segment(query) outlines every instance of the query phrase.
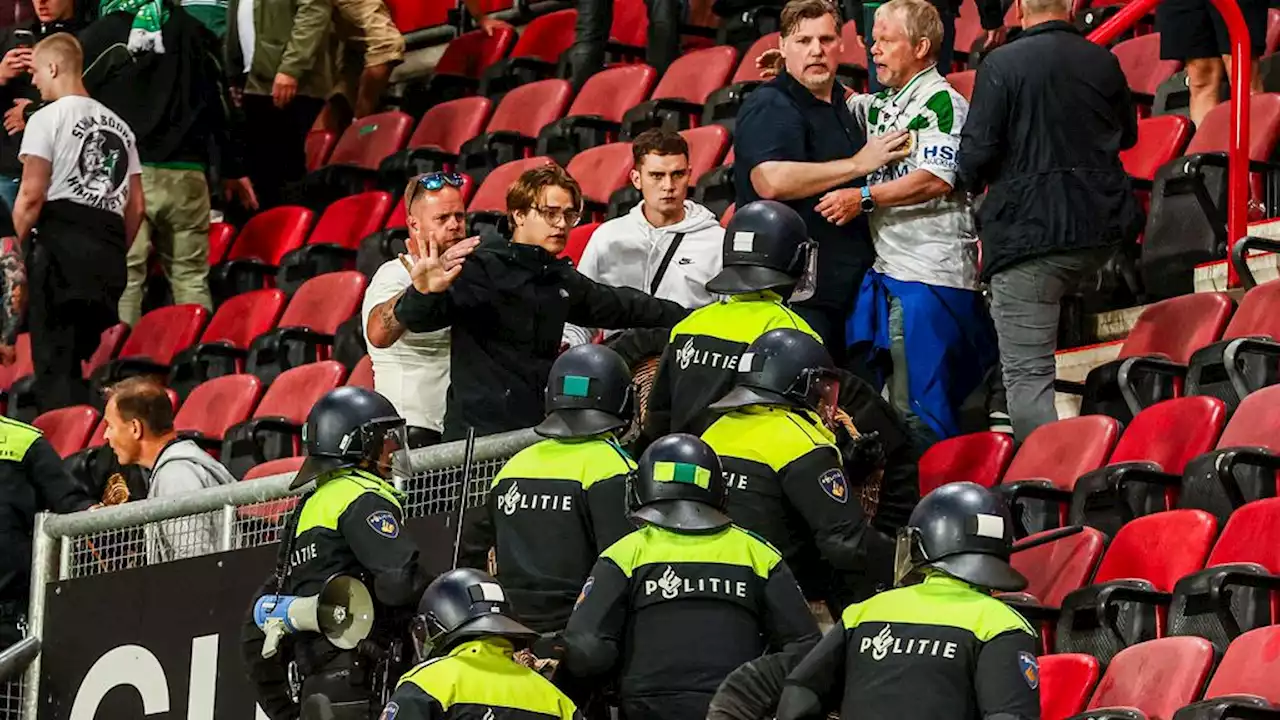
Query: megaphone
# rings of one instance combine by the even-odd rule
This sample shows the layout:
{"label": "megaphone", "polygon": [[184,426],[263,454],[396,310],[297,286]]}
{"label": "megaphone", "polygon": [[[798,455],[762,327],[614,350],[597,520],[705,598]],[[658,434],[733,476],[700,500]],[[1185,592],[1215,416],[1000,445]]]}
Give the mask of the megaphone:
{"label": "megaphone", "polygon": [[353,649],[370,634],[374,620],[374,610],[372,597],[365,585],[355,578],[335,575],[326,581],[319,594],[310,596],[264,595],[255,602],[254,621],[266,636],[261,657],[269,658],[274,656],[284,635],[303,632],[321,633],[336,647],[346,650]]}

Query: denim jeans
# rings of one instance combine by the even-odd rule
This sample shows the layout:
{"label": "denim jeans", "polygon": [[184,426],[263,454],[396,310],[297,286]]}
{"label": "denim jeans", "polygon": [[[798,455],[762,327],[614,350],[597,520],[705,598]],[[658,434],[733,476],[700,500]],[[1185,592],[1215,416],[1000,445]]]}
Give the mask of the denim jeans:
{"label": "denim jeans", "polygon": [[1009,413],[1017,441],[1021,442],[1037,427],[1057,420],[1053,383],[1056,375],[1055,354],[1057,342],[1061,298],[1075,288],[1083,277],[1103,264],[1113,251],[1109,249],[1092,249],[1034,258],[997,273],[990,279],[991,312],[998,338],[1000,358]]}
{"label": "denim jeans", "polygon": [[18,194],[20,182],[20,177],[16,177],[0,176],[0,202],[3,202],[7,211],[12,213],[16,204],[16,199]]}

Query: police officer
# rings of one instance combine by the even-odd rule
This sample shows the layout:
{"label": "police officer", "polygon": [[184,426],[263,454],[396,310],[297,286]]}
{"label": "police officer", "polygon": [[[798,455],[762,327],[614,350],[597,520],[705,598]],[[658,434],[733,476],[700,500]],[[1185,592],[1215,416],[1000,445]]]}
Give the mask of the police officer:
{"label": "police officer", "polygon": [[891,584],[893,540],[867,524],[861,504],[844,472],[841,454],[829,429],[840,392],[840,381],[835,366],[822,342],[796,329],[775,329],[764,334],[747,348],[740,362],[734,389],[709,409],[722,414],[702,436],[724,463],[729,490],[729,513],[740,526],[757,533],[776,546],[796,574],[809,600],[828,600],[833,617],[845,605],[870,597],[877,582],[887,587]]}
{"label": "police officer", "polygon": [[513,618],[512,609],[502,586],[495,579],[476,569],[462,568],[442,574],[424,591],[412,629],[421,664],[404,675],[381,716],[385,720],[435,720],[445,718],[470,718],[492,720],[525,720],[535,718],[581,719],[572,701],[541,675],[513,660],[513,651],[529,644],[538,634]]}
{"label": "police officer", "polygon": [[772,201],[756,201],[740,208],[726,227],[723,249],[723,271],[706,283],[708,291],[729,297],[694,311],[672,329],[669,343],[662,357],[648,402],[644,434],[650,440],[671,432],[702,433],[713,419],[706,414],[707,407],[728,392],[732,385],[738,359],[745,347],[769,330],[782,327],[798,329],[822,341],[806,322],[784,304],[788,297],[797,302],[813,291],[812,269],[806,267],[815,247],[800,216],[786,205]]}
{"label": "police officer", "polygon": [[[407,467],[405,423],[388,400],[374,391],[356,387],[341,387],[326,394],[312,407],[302,432],[306,457],[290,488],[296,489],[315,479],[316,488],[303,498],[289,519],[278,560],[275,587],[270,592],[299,596],[317,595],[326,581],[336,575],[354,576],[367,583],[376,601],[374,630],[358,650],[340,650],[317,632],[294,636],[291,653],[301,680],[300,701],[319,693],[330,698],[337,718],[366,718],[382,700],[377,683],[384,669],[380,662],[395,662],[403,640],[408,617],[430,579],[419,563],[417,547],[404,528],[401,495],[388,483],[393,465]],[[245,659],[267,707],[289,709],[280,697],[280,671],[251,657],[255,639],[260,643],[261,633],[246,635]],[[404,628],[399,627],[397,615],[403,615]]]}
{"label": "police officer", "polygon": [[0,628],[0,648],[6,648],[24,637],[22,625],[29,599],[32,535],[35,514],[42,510],[65,513],[88,509],[95,501],[78,486],[65,469],[63,461],[38,428],[0,416],[0,549]]}
{"label": "police officer", "polygon": [[818,638],[817,626],[790,570],[777,551],[752,534],[733,525],[725,513],[728,497],[720,463],[712,449],[694,435],[674,434],[655,441],[642,456],[628,486],[628,504],[635,519],[645,525],[608,548],[594,566],[564,634],[565,652],[560,670],[578,679],[599,678],[620,667],[621,715],[629,720],[703,720],[718,685],[737,667],[767,651],[803,654]]}
{"label": "police officer", "polygon": [[922,582],[886,592],[846,609],[840,621],[790,675],[778,709],[777,720],[825,717],[824,699],[837,706],[841,716],[872,720],[912,718],[943,720],[1039,720],[1039,677],[1034,631],[1018,613],[991,595],[991,591],[1019,591],[1027,582],[1009,563],[1013,535],[1009,513],[1000,497],[974,483],[950,483],[932,492],[921,501],[898,537],[898,577]]}
{"label": "police officer", "polygon": [[600,345],[580,345],[565,352],[553,363],[545,396],[547,418],[534,430],[546,439],[511,457],[494,479],[483,514],[464,536],[463,566],[485,568],[489,549],[495,547],[498,572],[520,619],[540,633],[564,630],[576,598],[599,554],[634,528],[625,512],[625,477],[636,465],[620,446],[615,434],[629,427],[633,413],[633,393],[629,368],[615,351]]}

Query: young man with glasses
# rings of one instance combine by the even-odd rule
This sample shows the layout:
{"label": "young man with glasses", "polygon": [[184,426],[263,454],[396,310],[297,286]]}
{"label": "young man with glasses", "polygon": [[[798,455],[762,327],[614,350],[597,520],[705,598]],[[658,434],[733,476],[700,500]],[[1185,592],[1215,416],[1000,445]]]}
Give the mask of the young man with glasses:
{"label": "young man with glasses", "polygon": [[560,257],[573,227],[581,220],[582,194],[577,182],[558,166],[549,165],[526,171],[509,189],[506,202],[510,239],[492,231],[479,240],[467,239],[446,250],[429,237],[409,272],[413,283],[395,305],[395,318],[412,332],[429,332],[451,326],[451,383],[444,422],[443,441],[463,438],[470,427],[479,435],[531,427],[543,420],[543,394],[551,365],[559,351],[564,322],[600,328],[672,327],[687,311],[675,303],[659,300],[632,289],[600,285],[576,272],[568,260]]}
{"label": "young man with glasses", "polygon": [[373,365],[375,390],[390,400],[407,422],[412,445],[421,446],[438,442],[443,425],[446,395],[449,384],[449,332],[447,328],[425,333],[409,332],[395,316],[395,306],[412,282],[410,270],[417,258],[425,256],[424,244],[433,242],[446,252],[464,238],[466,231],[465,206],[461,192],[463,181],[459,174],[435,172],[418,176],[409,181],[404,194],[408,230],[407,253],[384,263],[373,276],[366,292],[362,308],[365,336]]}

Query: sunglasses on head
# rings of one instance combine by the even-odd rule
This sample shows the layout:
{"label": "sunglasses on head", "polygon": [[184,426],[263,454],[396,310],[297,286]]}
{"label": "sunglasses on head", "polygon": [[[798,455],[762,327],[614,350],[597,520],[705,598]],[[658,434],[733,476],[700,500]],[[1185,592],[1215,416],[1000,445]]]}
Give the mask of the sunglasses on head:
{"label": "sunglasses on head", "polygon": [[454,172],[433,172],[420,176],[409,203],[411,206],[418,194],[419,188],[431,192],[437,192],[447,185],[459,189],[463,188],[464,180],[461,174]]}

